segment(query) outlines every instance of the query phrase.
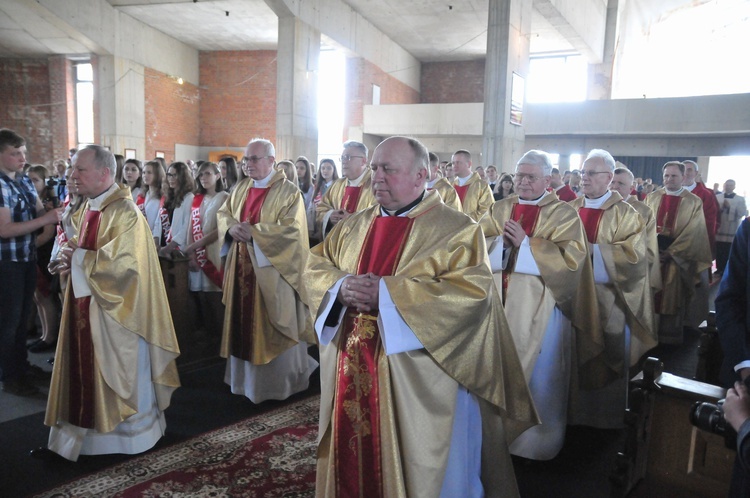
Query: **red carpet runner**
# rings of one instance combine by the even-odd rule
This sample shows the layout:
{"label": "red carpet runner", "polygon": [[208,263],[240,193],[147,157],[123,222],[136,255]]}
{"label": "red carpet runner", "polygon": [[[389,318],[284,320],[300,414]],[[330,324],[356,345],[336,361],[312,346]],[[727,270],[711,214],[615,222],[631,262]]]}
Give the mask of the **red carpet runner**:
{"label": "red carpet runner", "polygon": [[252,417],[243,421],[136,458],[45,492],[37,496],[133,497],[140,496],[313,497],[315,485],[315,459],[319,409],[319,395],[285,407]]}

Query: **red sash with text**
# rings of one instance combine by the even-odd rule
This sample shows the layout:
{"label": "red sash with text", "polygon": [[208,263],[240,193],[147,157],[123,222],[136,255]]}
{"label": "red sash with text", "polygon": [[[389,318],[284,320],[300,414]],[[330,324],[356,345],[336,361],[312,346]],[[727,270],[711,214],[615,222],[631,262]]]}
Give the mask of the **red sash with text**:
{"label": "red sash with text", "polygon": [[454,187],[460,200],[462,204],[463,205],[465,197],[467,193],[469,186],[468,184],[463,186],[460,186],[456,184],[455,183]]}
{"label": "red sash with text", "polygon": [[[524,230],[525,234],[529,237],[531,237],[536,227],[541,207],[537,205],[523,204],[518,203],[513,206],[510,218],[520,224]],[[506,268],[503,272],[502,278],[503,304],[505,301],[511,274],[514,268],[518,249],[514,247],[509,258]]]}
{"label": "red sash with text", "polygon": [[159,221],[161,225],[161,235],[160,246],[164,246],[169,243],[172,239],[172,235],[170,230],[171,226],[170,214],[164,206],[165,197],[160,198],[159,215]]}
{"label": "red sash with text", "polygon": [[[254,312],[256,285],[256,279],[247,244],[241,241],[238,246],[236,269],[236,277],[237,281],[234,287],[234,302],[237,303],[231,314],[232,326],[231,355],[246,361],[251,361],[254,337]],[[250,188],[242,210],[241,221],[250,224],[255,224],[259,222],[262,206],[270,188]]]}
{"label": "red sash with text", "polygon": [[596,244],[600,223],[605,210],[600,209],[589,208],[581,207],[578,212],[584,227],[589,243]]}
{"label": "red sash with text", "polygon": [[[197,261],[204,273],[214,285],[221,288],[223,283],[223,272],[217,268],[207,257],[207,249],[205,245],[195,251]],[[205,196],[204,194],[196,194],[193,200],[191,211],[191,219],[193,240],[198,241],[204,238],[200,209],[203,200]]]}
{"label": "red sash with text", "polygon": [[[377,324],[377,310],[367,314],[349,310],[345,316],[339,344],[339,353],[336,377],[337,386],[333,418],[333,433],[335,452],[336,486],[337,496],[383,497],[380,435],[380,425],[378,373],[378,359],[381,353],[382,345]],[[389,276],[394,274],[414,220],[406,217],[377,217],[368,232],[358,263],[357,274],[362,275],[370,272],[378,276]]]}
{"label": "red sash with text", "polygon": [[358,186],[346,186],[344,194],[339,208],[349,213],[353,213],[356,212],[358,202],[361,192],[362,187]]}
{"label": "red sash with text", "polygon": [[136,199],[136,205],[144,216],[146,216],[145,205],[145,195],[143,194],[139,194]]}

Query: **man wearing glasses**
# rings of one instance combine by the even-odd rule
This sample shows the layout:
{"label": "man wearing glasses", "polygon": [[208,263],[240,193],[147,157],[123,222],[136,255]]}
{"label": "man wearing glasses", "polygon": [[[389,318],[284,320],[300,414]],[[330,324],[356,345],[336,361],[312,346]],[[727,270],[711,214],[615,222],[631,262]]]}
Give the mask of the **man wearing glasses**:
{"label": "man wearing glasses", "polygon": [[352,214],[374,205],[376,202],[371,191],[371,176],[367,165],[368,149],[363,143],[355,141],[347,141],[343,146],[343,151],[341,159],[343,177],[332,184],[323,197],[316,210],[316,221],[320,227],[320,232],[324,237],[340,221],[347,218]]}
{"label": "man wearing glasses", "polygon": [[648,276],[648,258],[644,231],[645,222],[630,204],[623,202],[621,195],[608,189],[614,177],[615,161],[609,152],[595,148],[588,154],[581,171],[581,191],[585,195],[569,203],[578,210],[583,223],[593,260],[595,288],[605,346],[605,361],[610,369],[610,380],[602,389],[580,390],[577,395],[571,423],[602,428],[619,428],[623,426],[624,410],[626,406],[626,384],[630,367],[636,364],[642,354],[656,345],[653,305],[649,297],[651,291]]}
{"label": "man wearing glasses", "polygon": [[248,145],[240,163],[247,178],[239,182],[217,215],[219,238],[231,243],[225,266],[224,285],[224,302],[226,307],[220,356],[227,358],[225,379],[234,394],[242,394],[255,403],[271,399],[282,400],[309,387],[309,377],[318,365],[307,353],[305,332],[309,315],[301,300],[301,278],[309,249],[306,215],[303,198],[297,186],[287,181],[283,171],[274,169],[275,149],[272,143],[263,139],[253,139]]}
{"label": "man wearing glasses", "polygon": [[455,175],[454,185],[462,206],[463,212],[469,216],[475,221],[479,220],[494,202],[494,198],[488,184],[480,178],[479,174],[472,172],[471,168],[472,164],[470,152],[462,149],[455,152],[452,157],[452,164]]}
{"label": "man wearing glasses", "polygon": [[[542,425],[533,427],[522,434],[509,446],[512,454],[535,460],[548,460],[555,457],[563,446],[566,428],[569,388],[574,374],[588,380],[592,373],[573,364],[573,358],[577,358],[577,365],[588,366],[602,360],[604,348],[595,296],[591,264],[582,223],[575,209],[547,190],[553,168],[548,155],[544,151],[530,150],[518,161],[514,180],[517,196],[511,196],[493,204],[479,222],[488,241],[490,262],[496,285],[503,296],[508,322]],[[577,351],[573,356],[574,343]]]}

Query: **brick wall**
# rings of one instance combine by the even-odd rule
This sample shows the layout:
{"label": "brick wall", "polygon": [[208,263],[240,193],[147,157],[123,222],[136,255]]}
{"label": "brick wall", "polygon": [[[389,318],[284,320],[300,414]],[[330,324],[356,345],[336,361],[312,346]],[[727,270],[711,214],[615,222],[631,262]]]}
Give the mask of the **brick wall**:
{"label": "brick wall", "polygon": [[250,139],[258,136],[276,142],[276,80],[277,76],[276,51],[218,51],[218,52],[200,52],[200,73],[201,91],[200,114],[200,145],[222,147],[244,147]]}
{"label": "brick wall", "polygon": [[9,128],[15,131],[25,138],[27,149],[27,161],[31,163],[51,164],[53,156],[52,108],[50,98],[49,67],[47,59],[0,59],[0,127]]}
{"label": "brick wall", "polygon": [[165,159],[168,163],[175,160],[175,143],[190,144],[198,144],[200,135],[200,109],[201,93],[198,87],[187,82],[181,85],[165,74],[149,68],[145,68],[144,77],[146,150],[142,158],[147,160],[155,157],[156,151],[164,152]]}
{"label": "brick wall", "polygon": [[[371,105],[373,101],[373,85],[378,85],[380,89],[380,105],[397,104],[413,104],[420,103],[420,95],[418,91],[403,83],[370,62],[362,58],[347,58],[346,67],[346,76],[347,80],[344,131],[354,126],[361,126],[363,122],[363,109],[365,105]],[[350,138],[343,135],[343,140]]]}
{"label": "brick wall", "polygon": [[49,57],[49,76],[53,154],[53,159],[68,159],[68,152],[70,148],[76,147],[77,138],[76,131],[75,85],[73,67],[72,63],[64,56]]}
{"label": "brick wall", "polygon": [[423,63],[421,69],[421,103],[471,103],[484,101],[484,81],[485,61],[483,60],[467,61],[441,62]]}

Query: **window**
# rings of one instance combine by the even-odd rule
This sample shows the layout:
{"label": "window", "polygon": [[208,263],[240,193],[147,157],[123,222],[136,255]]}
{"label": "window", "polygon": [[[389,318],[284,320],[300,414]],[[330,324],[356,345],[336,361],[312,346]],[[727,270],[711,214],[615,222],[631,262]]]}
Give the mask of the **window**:
{"label": "window", "polygon": [[78,147],[94,143],[94,122],[93,103],[94,99],[93,78],[93,66],[89,63],[77,63],[75,67],[76,91],[77,131],[77,137]]}
{"label": "window", "polygon": [[584,57],[576,54],[539,57],[532,57],[530,61],[529,74],[527,81],[527,102],[569,102],[582,101],[586,99],[587,91],[588,65]]}

